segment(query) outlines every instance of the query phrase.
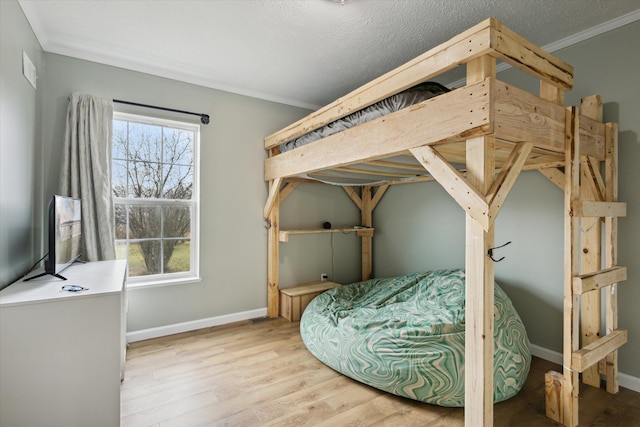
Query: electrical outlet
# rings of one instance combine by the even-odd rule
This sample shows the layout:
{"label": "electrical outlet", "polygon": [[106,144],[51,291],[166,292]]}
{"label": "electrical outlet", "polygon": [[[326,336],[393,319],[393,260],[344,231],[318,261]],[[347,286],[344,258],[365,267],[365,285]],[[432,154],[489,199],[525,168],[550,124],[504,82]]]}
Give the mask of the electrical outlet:
{"label": "electrical outlet", "polygon": [[327,281],[328,279],[328,275],[326,273],[322,273],[320,279],[322,281]]}
{"label": "electrical outlet", "polygon": [[33,87],[36,90],[37,71],[35,66],[28,56],[24,50],[23,53],[23,73],[25,77]]}

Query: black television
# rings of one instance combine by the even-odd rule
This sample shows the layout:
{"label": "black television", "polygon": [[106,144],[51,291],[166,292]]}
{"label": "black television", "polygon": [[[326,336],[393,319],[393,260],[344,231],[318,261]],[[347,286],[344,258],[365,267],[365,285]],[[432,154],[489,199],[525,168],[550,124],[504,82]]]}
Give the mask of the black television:
{"label": "black television", "polygon": [[52,275],[63,280],[67,279],[59,273],[75,262],[80,260],[81,252],[82,221],[81,210],[81,200],[76,198],[54,195],[49,204],[48,211],[48,253],[45,257],[44,269],[44,273],[32,277],[24,280],[29,280],[46,275]]}

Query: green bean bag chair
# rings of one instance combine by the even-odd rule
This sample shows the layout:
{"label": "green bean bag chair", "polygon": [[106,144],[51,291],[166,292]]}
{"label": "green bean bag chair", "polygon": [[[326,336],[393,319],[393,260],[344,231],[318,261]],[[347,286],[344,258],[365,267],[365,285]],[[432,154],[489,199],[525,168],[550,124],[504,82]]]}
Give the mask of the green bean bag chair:
{"label": "green bean bag chair", "polygon": [[[432,404],[451,407],[464,407],[465,287],[465,275],[463,270],[441,270],[386,279],[377,279],[341,286],[327,291],[312,300],[302,315],[300,329],[304,344],[315,357],[333,369],[358,381],[393,394]],[[495,288],[494,333],[495,344],[494,359],[494,403],[506,400],[518,393],[525,381],[530,367],[531,358],[528,338],[523,323],[504,291],[496,284]]]}

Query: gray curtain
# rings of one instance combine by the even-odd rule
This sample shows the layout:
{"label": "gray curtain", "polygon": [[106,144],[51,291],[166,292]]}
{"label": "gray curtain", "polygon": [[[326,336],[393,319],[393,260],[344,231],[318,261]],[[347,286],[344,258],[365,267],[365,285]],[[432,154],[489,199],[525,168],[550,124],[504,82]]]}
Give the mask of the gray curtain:
{"label": "gray curtain", "polygon": [[60,184],[60,194],[81,199],[82,213],[82,260],[93,261],[115,259],[115,235],[114,212],[111,184],[111,150],[113,126],[113,101],[87,94],[74,93],[69,98]]}

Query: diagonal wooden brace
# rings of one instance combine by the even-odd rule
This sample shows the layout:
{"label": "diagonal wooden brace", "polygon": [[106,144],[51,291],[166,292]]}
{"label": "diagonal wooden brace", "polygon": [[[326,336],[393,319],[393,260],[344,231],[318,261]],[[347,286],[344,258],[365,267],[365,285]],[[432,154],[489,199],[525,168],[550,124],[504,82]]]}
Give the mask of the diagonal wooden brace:
{"label": "diagonal wooden brace", "polygon": [[265,219],[268,219],[275,203],[278,194],[280,190],[280,186],[282,182],[283,178],[276,178],[270,182],[269,193],[266,203],[265,202],[264,215],[263,213]]}
{"label": "diagonal wooden brace", "polygon": [[533,143],[525,142],[521,142],[515,145],[507,161],[503,166],[499,174],[490,189],[487,195],[487,200],[489,200],[490,216],[490,221],[494,222],[505,200],[508,195],[521,171],[523,166],[533,147]]}
{"label": "diagonal wooden brace", "polygon": [[411,149],[410,151],[423,166],[442,186],[465,211],[480,224],[485,231],[489,230],[492,222],[489,216],[489,207],[483,195],[470,185],[460,172],[458,171],[438,153],[431,146],[424,146]]}

